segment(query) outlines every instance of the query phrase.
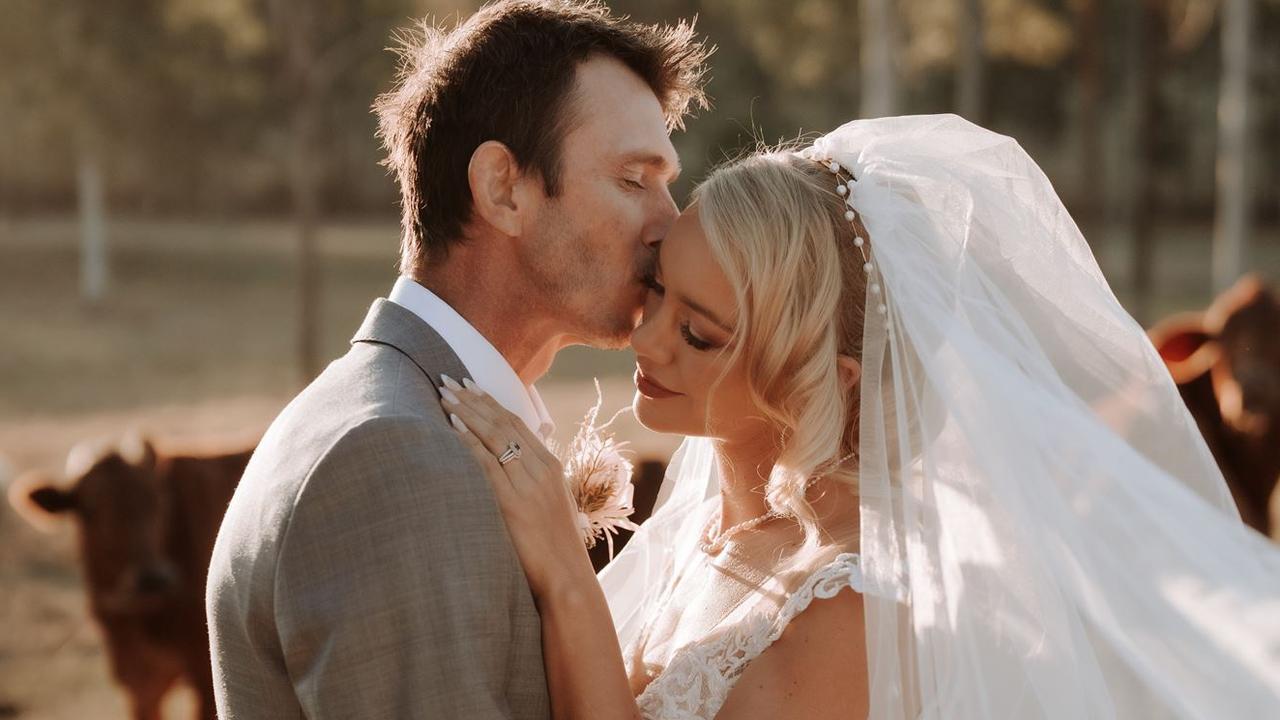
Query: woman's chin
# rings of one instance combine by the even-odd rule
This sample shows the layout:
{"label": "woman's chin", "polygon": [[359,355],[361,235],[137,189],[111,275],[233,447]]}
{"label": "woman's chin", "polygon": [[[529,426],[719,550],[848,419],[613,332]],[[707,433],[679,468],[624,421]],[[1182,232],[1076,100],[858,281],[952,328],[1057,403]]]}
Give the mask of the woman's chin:
{"label": "woman's chin", "polygon": [[634,416],[640,425],[651,431],[666,434],[687,434],[687,431],[681,426],[688,423],[679,423],[666,412],[667,408],[661,406],[667,401],[649,398],[637,391],[634,398],[632,408]]}

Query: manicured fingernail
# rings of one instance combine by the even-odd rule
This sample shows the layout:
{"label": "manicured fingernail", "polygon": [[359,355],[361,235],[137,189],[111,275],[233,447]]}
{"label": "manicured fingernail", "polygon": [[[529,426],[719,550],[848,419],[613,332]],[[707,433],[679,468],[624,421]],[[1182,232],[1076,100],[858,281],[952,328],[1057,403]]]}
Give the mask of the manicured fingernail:
{"label": "manicured fingernail", "polygon": [[460,391],[464,389],[459,383],[447,375],[441,375],[441,380],[448,389],[456,391]]}
{"label": "manicured fingernail", "polygon": [[453,405],[459,404],[460,400],[454,393],[454,392],[447,387],[441,387],[440,392],[443,400],[446,404]]}
{"label": "manicured fingernail", "polygon": [[463,383],[466,389],[477,395],[481,396],[485,395],[484,391],[474,382],[468,378],[464,378]]}
{"label": "manicured fingernail", "polygon": [[460,432],[464,433],[468,432],[468,429],[461,419],[453,413],[449,415],[451,424]]}

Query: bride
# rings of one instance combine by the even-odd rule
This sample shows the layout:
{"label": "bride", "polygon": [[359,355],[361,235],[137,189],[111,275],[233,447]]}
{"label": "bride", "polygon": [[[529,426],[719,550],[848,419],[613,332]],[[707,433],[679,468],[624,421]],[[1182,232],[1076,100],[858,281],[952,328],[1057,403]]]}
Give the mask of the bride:
{"label": "bride", "polygon": [[[1280,553],[1241,523],[1214,462],[1142,329],[1121,308],[1048,180],[1017,143],[951,115],[853,121],[799,151],[768,151],[719,167],[701,186],[657,254],[642,322],[631,339],[637,357],[635,415],[650,430],[689,436],[672,462],[654,514],[598,580],[591,572],[558,463],[515,418],[475,390],[445,394],[445,407],[490,478],[542,617],[545,665],[556,718],[739,719],[758,718],[1261,718],[1280,713]],[[504,465],[496,459],[513,439],[531,450]]]}

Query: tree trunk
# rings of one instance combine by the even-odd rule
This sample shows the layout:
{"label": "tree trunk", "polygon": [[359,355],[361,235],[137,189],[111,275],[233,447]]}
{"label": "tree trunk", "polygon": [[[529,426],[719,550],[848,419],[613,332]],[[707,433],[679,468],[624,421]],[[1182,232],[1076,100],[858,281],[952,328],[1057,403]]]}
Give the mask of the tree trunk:
{"label": "tree trunk", "polygon": [[1252,195],[1249,179],[1249,155],[1253,150],[1249,131],[1251,28],[1252,0],[1225,0],[1222,7],[1222,72],[1218,106],[1218,148],[1216,174],[1216,206],[1213,245],[1212,271],[1214,291],[1220,292],[1228,288],[1244,271],[1250,228],[1250,214]]}
{"label": "tree trunk", "polygon": [[312,381],[319,369],[320,288],[319,265],[316,239],[319,210],[319,137],[323,104],[315,70],[316,58],[317,11],[309,0],[274,0],[276,30],[282,34],[285,51],[283,74],[286,86],[295,90],[291,97],[290,140],[288,163],[297,245],[297,329],[296,346],[298,369],[303,384]]}
{"label": "tree trunk", "polygon": [[318,199],[317,168],[314,159],[319,150],[316,136],[319,126],[318,109],[311,98],[302,98],[294,108],[291,126],[293,135],[290,160],[291,186],[297,235],[298,283],[298,334],[297,339],[298,367],[304,384],[314,378],[319,368],[320,288],[319,265],[316,243],[319,204]]}
{"label": "tree trunk", "polygon": [[898,114],[899,93],[896,70],[897,52],[897,21],[895,3],[890,0],[860,0],[860,21],[862,37],[861,61],[862,91],[861,116],[867,118],[888,116]]}
{"label": "tree trunk", "polygon": [[1075,213],[1082,225],[1089,229],[1097,227],[1098,221],[1104,214],[1102,190],[1105,184],[1101,176],[1104,166],[1101,141],[1102,120],[1100,107],[1102,90],[1102,32],[1098,0],[1076,0],[1077,34],[1077,85],[1079,101],[1078,116],[1080,147],[1078,177],[1079,212]]}
{"label": "tree trunk", "polygon": [[108,283],[108,271],[105,192],[99,157],[94,151],[82,147],[78,157],[77,184],[80,239],[80,292],[82,301],[90,307],[96,307],[105,299]]}
{"label": "tree trunk", "polygon": [[985,45],[984,30],[985,18],[983,0],[963,0],[959,11],[956,77],[956,106],[958,114],[979,125],[984,122],[985,100]]}
{"label": "tree trunk", "polygon": [[1135,23],[1136,67],[1130,68],[1135,74],[1137,96],[1133,126],[1135,154],[1132,224],[1131,283],[1132,295],[1131,312],[1140,323],[1150,323],[1153,288],[1153,267],[1155,259],[1154,226],[1156,203],[1156,169],[1159,153],[1160,87],[1165,65],[1167,34],[1164,0],[1142,0],[1133,4],[1133,10],[1138,16]]}

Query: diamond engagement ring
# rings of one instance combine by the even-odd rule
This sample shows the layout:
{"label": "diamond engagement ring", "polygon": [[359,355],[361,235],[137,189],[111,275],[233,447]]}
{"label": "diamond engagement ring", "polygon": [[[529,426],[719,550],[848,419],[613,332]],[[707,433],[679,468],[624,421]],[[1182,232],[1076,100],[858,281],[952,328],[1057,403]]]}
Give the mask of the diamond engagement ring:
{"label": "diamond engagement ring", "polygon": [[499,463],[504,466],[508,463],[521,457],[522,452],[519,443],[515,441],[510,441],[503,453],[497,458]]}

